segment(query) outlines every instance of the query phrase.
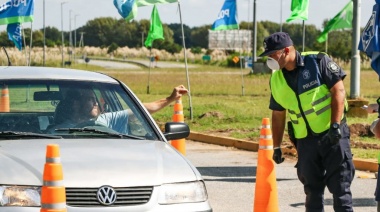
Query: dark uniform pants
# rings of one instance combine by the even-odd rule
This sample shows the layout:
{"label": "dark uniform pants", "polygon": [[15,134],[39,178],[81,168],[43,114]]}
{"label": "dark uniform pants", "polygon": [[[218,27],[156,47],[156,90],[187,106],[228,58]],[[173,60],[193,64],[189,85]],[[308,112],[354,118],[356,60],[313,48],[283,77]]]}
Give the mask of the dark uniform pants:
{"label": "dark uniform pants", "polygon": [[355,173],[350,146],[350,136],[348,127],[345,123],[340,126],[342,137],[337,145],[322,142],[321,137],[310,137],[303,139],[299,139],[297,149],[298,154],[297,173],[299,180],[303,183],[306,196],[305,205],[307,212],[324,212],[324,191],[326,186],[333,195],[334,202],[333,203],[334,211],[339,212],[344,212],[353,211],[352,206],[352,196],[350,188]]}

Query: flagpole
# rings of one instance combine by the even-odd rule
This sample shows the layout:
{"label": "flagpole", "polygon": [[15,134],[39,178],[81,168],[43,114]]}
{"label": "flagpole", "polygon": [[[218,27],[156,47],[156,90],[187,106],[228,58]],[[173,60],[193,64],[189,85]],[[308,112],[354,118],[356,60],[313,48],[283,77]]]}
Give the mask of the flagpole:
{"label": "flagpole", "polygon": [[302,25],[302,29],[303,27],[302,31],[303,35],[302,36],[302,52],[306,51],[305,50],[305,20],[303,20]]}
{"label": "flagpole", "polygon": [[72,10],[69,10],[69,49],[68,47],[69,51],[69,61],[72,61],[72,34],[71,23],[72,17],[71,19],[72,14]]}
{"label": "flagpole", "polygon": [[45,66],[45,59],[46,61],[45,57],[46,47],[45,48],[46,44],[45,46],[46,42],[46,35],[45,20],[45,0],[43,0],[43,66]]}
{"label": "flagpole", "polygon": [[153,42],[155,41],[152,41],[151,50],[150,48],[149,63],[149,68],[148,79],[147,90],[147,94],[150,94],[150,77],[152,62],[152,54]]}
{"label": "flagpole", "polygon": [[[242,90],[242,96],[244,96],[244,79],[243,75],[242,60],[243,43],[243,39],[240,32],[240,27],[238,22],[238,39],[240,40],[240,44],[241,48],[239,52],[239,56],[240,68],[241,72],[242,86],[241,84]],[[237,1],[236,3],[236,8],[237,6]],[[249,27],[249,24],[248,25]]]}
{"label": "flagpole", "polygon": [[32,41],[33,27],[32,26],[33,22],[31,22],[31,27],[30,36],[30,40],[29,53],[28,66],[30,66],[31,62],[31,55]]}
{"label": "flagpole", "polygon": [[[241,71],[242,87],[242,96],[244,96],[244,79],[243,75],[242,60],[242,56],[241,51],[240,51],[239,50],[239,55],[240,67]],[[239,36],[238,36],[241,42],[241,49],[242,51],[243,47],[243,43],[242,38],[240,34],[240,28],[238,31]]]}
{"label": "flagpole", "polygon": [[68,2],[61,2],[61,26],[62,40],[61,51],[62,67],[64,67],[64,39],[63,24],[63,5]]}
{"label": "flagpole", "polygon": [[77,15],[74,15],[74,43],[73,54],[73,58],[74,58],[73,62],[76,63],[76,45],[77,35],[76,31],[77,33],[76,22],[76,17],[80,15],[79,14],[75,14]]}
{"label": "flagpole", "polygon": [[187,61],[187,55],[185,41],[184,31],[182,19],[180,4],[180,0],[178,0],[178,6],[180,19],[182,34],[182,40],[183,44],[184,54],[185,67],[186,71],[187,85],[189,100],[189,107],[191,122],[193,119],[193,113],[192,106],[191,93],[189,77]]}
{"label": "flagpole", "polygon": [[255,62],[257,61],[256,56],[257,40],[257,29],[256,12],[256,0],[254,0],[253,9],[253,37],[252,54],[252,72],[253,74],[254,66]]}
{"label": "flagpole", "polygon": [[26,66],[28,66],[27,62],[28,63],[27,55],[26,44],[25,36],[24,27],[23,29],[22,24],[20,24],[20,26],[22,29],[22,35],[25,49],[24,47],[24,49],[26,64]]}

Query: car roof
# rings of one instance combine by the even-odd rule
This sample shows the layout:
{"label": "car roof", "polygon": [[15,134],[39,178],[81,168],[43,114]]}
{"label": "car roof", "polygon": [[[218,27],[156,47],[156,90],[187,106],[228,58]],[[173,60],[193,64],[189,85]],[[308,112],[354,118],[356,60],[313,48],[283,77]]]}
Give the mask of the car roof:
{"label": "car roof", "polygon": [[118,83],[115,79],[107,75],[100,73],[88,71],[73,69],[62,68],[44,67],[15,66],[0,66],[0,80],[11,79],[42,79],[40,80],[49,79],[70,80],[91,81],[95,81],[113,83]]}

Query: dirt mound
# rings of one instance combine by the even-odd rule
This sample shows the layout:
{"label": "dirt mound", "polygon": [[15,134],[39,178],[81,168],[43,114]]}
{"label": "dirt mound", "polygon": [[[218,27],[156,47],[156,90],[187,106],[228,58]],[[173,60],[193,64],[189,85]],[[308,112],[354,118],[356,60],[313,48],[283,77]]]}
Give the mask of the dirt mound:
{"label": "dirt mound", "polygon": [[224,117],[222,113],[215,111],[210,111],[212,112],[208,112],[203,114],[199,116],[200,119],[210,117],[215,117],[221,119]]}
{"label": "dirt mound", "polygon": [[369,124],[356,123],[349,125],[349,126],[351,137],[360,136],[364,136],[373,137],[374,135],[370,130],[370,126]]}

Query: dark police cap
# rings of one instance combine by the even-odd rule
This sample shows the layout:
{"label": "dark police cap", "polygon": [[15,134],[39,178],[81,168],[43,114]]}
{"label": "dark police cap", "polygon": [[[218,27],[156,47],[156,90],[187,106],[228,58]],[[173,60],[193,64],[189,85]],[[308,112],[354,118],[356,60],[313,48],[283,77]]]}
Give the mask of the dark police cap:
{"label": "dark police cap", "polygon": [[266,56],[271,54],[278,50],[280,50],[286,47],[294,45],[293,44],[293,42],[289,36],[288,33],[282,32],[278,32],[274,33],[264,39],[264,45],[265,51],[261,54],[258,56]]}

